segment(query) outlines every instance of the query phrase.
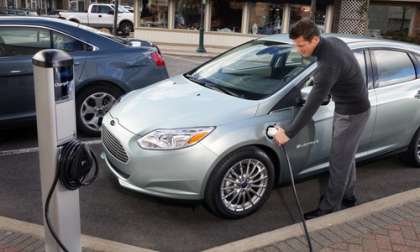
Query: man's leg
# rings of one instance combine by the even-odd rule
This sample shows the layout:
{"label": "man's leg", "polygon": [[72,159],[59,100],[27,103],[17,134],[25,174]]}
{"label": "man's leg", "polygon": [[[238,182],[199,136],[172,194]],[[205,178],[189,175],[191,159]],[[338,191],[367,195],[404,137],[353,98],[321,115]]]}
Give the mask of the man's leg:
{"label": "man's leg", "polygon": [[344,195],[344,199],[349,199],[355,197],[355,191],[356,173],[356,163],[354,158],[351,165],[351,170],[350,175],[348,179],[347,186]]}
{"label": "man's leg", "polygon": [[369,117],[369,112],[365,112],[357,115],[345,115],[335,114],[334,123],[334,129],[330,157],[330,175],[327,190],[325,196],[320,204],[320,210],[327,212],[340,209],[342,200],[346,192],[352,193],[354,189],[355,177],[356,173],[351,171],[355,170],[355,166],[354,162],[357,149],[359,145],[360,139],[366,124]]}

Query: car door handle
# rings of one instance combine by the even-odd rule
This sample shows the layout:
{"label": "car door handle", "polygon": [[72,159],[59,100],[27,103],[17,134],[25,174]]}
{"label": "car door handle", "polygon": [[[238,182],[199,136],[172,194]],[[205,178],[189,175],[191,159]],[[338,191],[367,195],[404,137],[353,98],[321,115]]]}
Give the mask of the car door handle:
{"label": "car door handle", "polygon": [[417,99],[420,99],[420,89],[414,97]]}
{"label": "car door handle", "polygon": [[11,69],[10,74],[18,74],[22,72],[19,70],[12,70]]}
{"label": "car door handle", "polygon": [[99,18],[103,17],[101,16],[103,15],[98,15]]}

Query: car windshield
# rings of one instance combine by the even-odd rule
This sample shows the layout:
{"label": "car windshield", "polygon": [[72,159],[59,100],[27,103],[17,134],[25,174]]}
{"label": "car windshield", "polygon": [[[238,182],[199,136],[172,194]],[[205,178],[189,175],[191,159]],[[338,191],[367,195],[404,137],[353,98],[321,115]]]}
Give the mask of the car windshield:
{"label": "car windshield", "polygon": [[247,99],[256,100],[262,99],[270,96],[282,88],[315,61],[313,58],[303,58],[291,45],[278,42],[259,40],[255,40],[236,48],[189,73],[185,74],[185,77],[197,83],[210,88],[221,90],[225,93]]}
{"label": "car windshield", "polygon": [[[119,13],[130,13],[127,9],[122,6],[118,6]],[[113,4],[112,5],[111,3],[112,8],[116,9],[115,8]]]}

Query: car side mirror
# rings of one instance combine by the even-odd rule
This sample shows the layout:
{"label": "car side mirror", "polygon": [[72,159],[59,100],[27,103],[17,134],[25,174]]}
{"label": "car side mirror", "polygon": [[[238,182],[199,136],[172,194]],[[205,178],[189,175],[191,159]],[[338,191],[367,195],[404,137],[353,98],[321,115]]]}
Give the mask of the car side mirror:
{"label": "car side mirror", "polygon": [[[301,99],[298,105],[302,106],[306,102],[309,95],[313,87],[312,86],[308,86],[301,89]],[[321,105],[328,105],[330,103],[331,99],[331,95],[330,94],[326,97],[325,97]]]}
{"label": "car side mirror", "polygon": [[111,10],[107,13],[110,15],[114,15],[114,10]]}

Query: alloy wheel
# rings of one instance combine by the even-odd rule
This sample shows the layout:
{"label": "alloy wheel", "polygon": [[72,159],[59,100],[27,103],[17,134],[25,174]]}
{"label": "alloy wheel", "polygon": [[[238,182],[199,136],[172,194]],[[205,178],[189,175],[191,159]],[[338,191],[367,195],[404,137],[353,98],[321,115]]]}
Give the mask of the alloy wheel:
{"label": "alloy wheel", "polygon": [[116,101],[115,97],[108,93],[102,92],[97,92],[88,96],[83,102],[80,108],[80,115],[82,122],[85,126],[91,130],[99,132],[102,122],[103,117],[109,110]]}
{"label": "alloy wheel", "polygon": [[261,200],[267,188],[268,182],[268,174],[266,166],[258,160],[254,159],[246,159],[240,161],[232,166],[225,175],[222,181],[220,189],[221,197],[224,205],[230,210],[234,212],[241,212],[253,207]]}

